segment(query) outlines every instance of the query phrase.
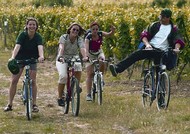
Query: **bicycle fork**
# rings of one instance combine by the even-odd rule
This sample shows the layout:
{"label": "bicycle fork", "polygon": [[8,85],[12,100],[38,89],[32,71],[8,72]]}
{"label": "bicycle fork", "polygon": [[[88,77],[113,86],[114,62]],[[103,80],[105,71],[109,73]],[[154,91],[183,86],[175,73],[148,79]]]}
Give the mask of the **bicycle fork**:
{"label": "bicycle fork", "polygon": [[[29,92],[29,96],[30,94],[29,98],[32,102],[32,97],[33,99],[32,94],[32,79],[28,80],[29,79],[24,79],[23,82],[23,89],[22,93],[23,91],[22,95],[22,99],[25,105],[27,97],[26,96],[27,91],[26,90],[28,90]],[[26,89],[25,86],[26,85],[28,85],[30,86]],[[27,83],[28,83],[29,84],[27,84]]]}

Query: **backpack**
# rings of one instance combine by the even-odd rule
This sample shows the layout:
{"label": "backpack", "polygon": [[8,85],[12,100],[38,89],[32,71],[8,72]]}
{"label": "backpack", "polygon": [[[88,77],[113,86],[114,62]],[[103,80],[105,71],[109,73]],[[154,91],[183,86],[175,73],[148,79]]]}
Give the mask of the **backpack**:
{"label": "backpack", "polygon": [[[86,31],[84,35],[84,41],[88,34],[89,38],[89,50],[91,50],[91,46],[92,36],[91,29],[90,29],[86,30]],[[102,32],[100,31],[98,31],[98,34],[99,38],[103,39],[102,38]]]}

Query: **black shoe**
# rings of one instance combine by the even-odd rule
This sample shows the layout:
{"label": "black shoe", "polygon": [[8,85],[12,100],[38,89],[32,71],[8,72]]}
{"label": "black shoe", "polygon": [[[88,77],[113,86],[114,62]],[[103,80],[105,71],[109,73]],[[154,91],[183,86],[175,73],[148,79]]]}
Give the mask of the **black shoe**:
{"label": "black shoe", "polygon": [[39,109],[37,105],[35,105],[37,104],[33,105],[32,110],[32,112],[39,112]]}
{"label": "black shoe", "polygon": [[111,64],[110,64],[109,68],[113,76],[116,77],[117,75],[116,68],[115,70],[115,65]]}
{"label": "black shoe", "polygon": [[88,94],[86,97],[86,101],[92,101],[91,94]]}
{"label": "black shoe", "polygon": [[59,106],[60,106],[64,107],[65,105],[65,103],[63,99],[58,99],[57,101]]}
{"label": "black shoe", "polygon": [[82,88],[80,86],[79,88],[79,93],[83,92],[82,91]]}
{"label": "black shoe", "polygon": [[4,109],[4,112],[12,111],[13,110],[11,105],[7,105]]}

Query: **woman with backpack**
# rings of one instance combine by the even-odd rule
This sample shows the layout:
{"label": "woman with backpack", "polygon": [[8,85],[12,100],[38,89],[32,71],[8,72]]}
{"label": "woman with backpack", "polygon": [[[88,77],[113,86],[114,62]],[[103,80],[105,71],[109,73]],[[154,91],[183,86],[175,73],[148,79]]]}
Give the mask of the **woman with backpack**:
{"label": "woman with backpack", "polygon": [[[64,99],[62,98],[63,96],[65,85],[67,81],[67,63],[64,62],[64,60],[73,56],[78,56],[79,58],[79,49],[84,61],[87,60],[85,47],[84,44],[83,39],[84,38],[80,37],[85,31],[79,24],[75,23],[74,23],[72,24],[71,24],[67,31],[67,33],[62,35],[59,40],[59,44],[58,53],[56,61],[56,66],[59,74],[58,87],[58,105],[60,106],[64,106]],[[79,82],[80,82],[81,77],[82,67],[81,63],[79,63],[75,65],[75,75]],[[82,89],[81,90],[82,92]]]}
{"label": "woman with backpack", "polygon": [[[85,38],[86,56],[90,58],[91,59],[98,59],[103,61],[105,60],[105,56],[103,51],[101,47],[102,46],[103,38],[104,37],[108,37],[114,34],[115,30],[115,27],[113,26],[111,26],[110,30],[111,30],[110,32],[100,31],[99,30],[100,27],[98,23],[97,22],[93,22],[90,24],[90,28],[87,33]],[[88,101],[92,101],[91,94],[92,81],[93,75],[93,65],[91,63],[87,62],[86,65],[87,78],[86,81],[87,93],[86,100]],[[100,64],[100,69],[103,74],[104,72],[104,65],[102,61]]]}

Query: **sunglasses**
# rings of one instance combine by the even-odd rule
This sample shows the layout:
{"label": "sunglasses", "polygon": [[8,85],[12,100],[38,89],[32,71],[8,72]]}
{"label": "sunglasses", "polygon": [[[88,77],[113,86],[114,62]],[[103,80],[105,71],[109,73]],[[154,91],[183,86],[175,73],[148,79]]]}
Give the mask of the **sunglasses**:
{"label": "sunglasses", "polygon": [[79,29],[72,28],[74,29],[71,30],[78,32],[79,32]]}
{"label": "sunglasses", "polygon": [[91,29],[94,31],[96,30],[97,31],[100,29],[96,28]]}

